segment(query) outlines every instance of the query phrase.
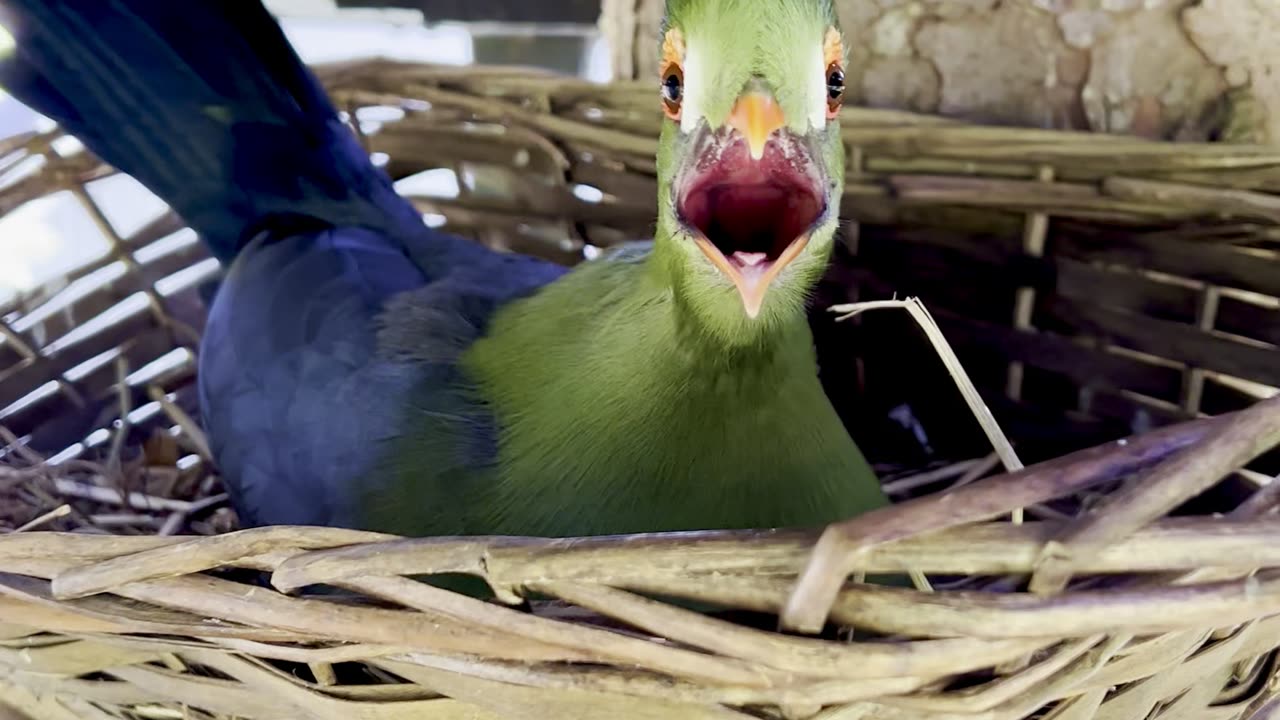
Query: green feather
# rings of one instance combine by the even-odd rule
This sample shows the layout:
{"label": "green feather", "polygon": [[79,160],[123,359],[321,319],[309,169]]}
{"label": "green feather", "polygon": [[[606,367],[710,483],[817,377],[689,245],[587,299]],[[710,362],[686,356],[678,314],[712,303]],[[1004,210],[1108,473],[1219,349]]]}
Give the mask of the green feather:
{"label": "green feather", "polygon": [[501,474],[473,505],[478,526],[489,532],[551,535],[814,524],[852,515],[880,501],[879,486],[827,400],[818,380],[810,333],[803,315],[750,342],[728,346],[683,307],[665,279],[657,258],[593,263],[501,315],[491,335],[470,350],[465,361],[503,425]]}
{"label": "green feather", "polygon": [[669,0],[662,30],[679,29],[690,44],[699,44],[711,65],[709,79],[704,85],[707,95],[697,100],[706,116],[716,124],[727,115],[744,84],[753,76],[764,79],[773,89],[782,108],[796,130],[800,131],[809,90],[799,79],[807,76],[814,48],[821,48],[827,29],[839,26],[831,0]]}
{"label": "green feather", "polygon": [[[659,216],[654,243],[626,247],[582,266],[534,295],[502,308],[482,337],[467,347],[465,331],[450,337],[464,379],[451,394],[433,389],[415,426],[389,453],[387,472],[395,473],[404,492],[388,494],[368,507],[377,527],[407,534],[500,534],[556,536],[721,528],[815,526],[852,516],[887,503],[878,482],[822,391],[805,310],[806,298],[827,263],[837,223],[835,211],[770,289],[759,317],[747,318],[735,289],[684,235],[675,219],[671,188],[676,167],[688,149],[677,123],[665,123],[658,156]],[[773,90],[788,119],[804,118],[815,90],[803,83],[834,19],[830,2],[817,0],[672,0],[667,22],[703,51],[704,72],[716,80],[699,101],[707,123],[718,128],[747,81],[754,78]],[[835,121],[809,131],[819,142],[834,204],[842,192],[843,152]],[[496,457],[476,464],[468,433],[488,419],[496,426]],[[450,361],[436,349],[434,360]]]}

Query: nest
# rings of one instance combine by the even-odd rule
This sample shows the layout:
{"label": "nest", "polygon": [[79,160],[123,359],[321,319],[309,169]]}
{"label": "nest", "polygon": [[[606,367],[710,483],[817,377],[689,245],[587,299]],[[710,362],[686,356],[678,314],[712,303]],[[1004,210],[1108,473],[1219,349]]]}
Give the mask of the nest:
{"label": "nest", "polygon": [[[828,390],[852,427],[861,422],[850,407],[911,408],[927,443],[880,458],[895,505],[824,529],[688,533],[602,538],[405,538],[320,527],[236,530],[197,421],[193,364],[208,290],[218,271],[171,214],[122,237],[85,186],[112,173],[88,154],[56,152],[57,130],[0,144],[0,168],[44,163],[0,188],[0,212],[55,192],[75,193],[111,243],[110,254],[0,311],[0,426],[0,561],[0,700],[35,718],[727,718],[1105,720],[1268,717],[1277,707],[1280,630],[1280,483],[1269,483],[1280,427],[1280,209],[1280,150],[1238,145],[1171,145],[1104,136],[976,126],[934,117],[848,108],[843,119],[848,149],[847,232],[818,304],[882,300],[898,293],[921,296],[985,403],[1023,456],[991,451],[945,371],[906,316],[814,321]],[[378,62],[324,68],[321,77],[395,178],[445,168],[461,179],[456,197],[413,197],[433,221],[492,246],[575,263],[596,248],[647,235],[652,222],[658,114],[648,85],[601,86],[517,69],[423,67]],[[462,572],[485,578],[499,599],[486,603],[419,582],[422,575]],[[908,577],[907,587],[863,582],[867,576]]]}

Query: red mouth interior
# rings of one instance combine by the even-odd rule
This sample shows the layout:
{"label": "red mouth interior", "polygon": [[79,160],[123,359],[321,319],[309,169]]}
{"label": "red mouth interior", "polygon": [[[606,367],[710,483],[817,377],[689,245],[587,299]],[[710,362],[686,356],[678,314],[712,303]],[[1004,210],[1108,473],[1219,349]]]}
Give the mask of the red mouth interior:
{"label": "red mouth interior", "polygon": [[823,211],[824,202],[806,150],[775,135],[759,161],[752,160],[745,142],[739,139],[722,148],[713,148],[698,159],[680,199],[679,210],[683,222],[703,235],[729,260],[738,265],[752,265],[776,260],[791,243],[810,229]]}

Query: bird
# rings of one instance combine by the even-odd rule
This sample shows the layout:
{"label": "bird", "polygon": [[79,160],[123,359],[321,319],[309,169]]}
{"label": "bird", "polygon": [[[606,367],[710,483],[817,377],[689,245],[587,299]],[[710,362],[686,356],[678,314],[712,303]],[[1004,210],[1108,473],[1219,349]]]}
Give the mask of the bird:
{"label": "bird", "polygon": [[669,0],[658,42],[661,58],[652,111],[663,116],[657,159],[656,223],[652,239],[622,244],[571,268],[485,246],[427,225],[357,139],[269,11],[257,0],[0,0],[0,22],[16,40],[0,63],[0,86],[80,139],[96,156],[157,194],[195,231],[224,269],[198,353],[200,416],[241,524],[354,527],[411,536],[502,535],[558,537],[720,529],[815,527],[888,504],[880,482],[823,391],[804,307],[829,260],[838,230],[845,161],[839,126],[847,51],[831,0]]}

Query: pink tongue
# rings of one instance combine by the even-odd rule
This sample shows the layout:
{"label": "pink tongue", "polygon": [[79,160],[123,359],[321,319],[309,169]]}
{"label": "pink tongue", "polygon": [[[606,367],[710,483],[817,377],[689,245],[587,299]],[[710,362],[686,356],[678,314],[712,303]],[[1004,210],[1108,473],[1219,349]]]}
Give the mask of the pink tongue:
{"label": "pink tongue", "polygon": [[764,263],[767,259],[767,253],[749,252],[738,251],[733,253],[732,258],[735,261],[742,267],[753,267]]}
{"label": "pink tongue", "polygon": [[749,287],[757,286],[767,272],[770,264],[766,253],[747,252],[737,251],[731,257],[731,262],[737,265],[742,281]]}

